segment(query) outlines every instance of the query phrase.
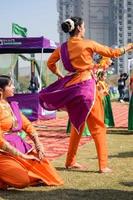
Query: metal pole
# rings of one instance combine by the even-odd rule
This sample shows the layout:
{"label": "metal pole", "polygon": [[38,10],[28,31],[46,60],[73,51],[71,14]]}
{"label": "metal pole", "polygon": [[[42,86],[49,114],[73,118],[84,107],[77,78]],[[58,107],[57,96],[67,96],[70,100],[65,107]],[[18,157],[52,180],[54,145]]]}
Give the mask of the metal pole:
{"label": "metal pole", "polygon": [[41,90],[42,86],[41,75],[42,77],[42,66],[43,68],[42,63],[43,53],[43,49],[42,47],[41,56],[41,61],[40,66],[40,70],[39,83],[39,92]]}

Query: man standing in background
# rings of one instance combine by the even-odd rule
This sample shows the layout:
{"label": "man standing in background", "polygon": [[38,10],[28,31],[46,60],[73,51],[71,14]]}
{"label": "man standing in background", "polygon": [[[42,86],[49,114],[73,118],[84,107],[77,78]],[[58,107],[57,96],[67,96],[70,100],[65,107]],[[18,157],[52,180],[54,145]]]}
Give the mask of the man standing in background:
{"label": "man standing in background", "polygon": [[118,86],[119,96],[119,100],[122,104],[124,101],[125,91],[126,81],[128,78],[128,74],[127,73],[123,73],[119,76],[121,77],[118,79]]}

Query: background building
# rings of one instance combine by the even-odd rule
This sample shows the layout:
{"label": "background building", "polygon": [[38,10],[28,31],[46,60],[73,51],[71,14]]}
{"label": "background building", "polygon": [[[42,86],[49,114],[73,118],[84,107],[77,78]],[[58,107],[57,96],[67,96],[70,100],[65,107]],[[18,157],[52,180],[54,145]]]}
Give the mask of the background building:
{"label": "background building", "polygon": [[[100,43],[108,45],[113,47],[122,46],[130,42],[133,42],[133,0],[78,0],[57,0],[57,9],[59,14],[58,29],[59,33],[60,41],[61,42],[65,41],[68,36],[60,30],[60,25],[63,21],[71,16],[80,16],[84,19],[86,27],[86,37],[95,40]],[[116,59],[115,68],[117,73],[126,72],[128,72],[127,66],[128,64],[128,59],[131,59],[133,56],[133,52],[128,52],[130,53],[126,54],[122,57],[117,60]]]}

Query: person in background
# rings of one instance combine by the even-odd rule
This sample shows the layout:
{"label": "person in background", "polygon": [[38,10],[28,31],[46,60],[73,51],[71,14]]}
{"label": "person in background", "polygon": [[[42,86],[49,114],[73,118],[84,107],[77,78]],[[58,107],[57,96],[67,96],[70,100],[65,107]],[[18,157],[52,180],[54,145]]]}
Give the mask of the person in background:
{"label": "person in background", "polygon": [[[14,102],[8,103],[8,98],[14,95],[14,86],[10,76],[0,75],[0,134],[0,189],[7,189],[8,187],[23,188],[28,186],[37,185],[41,183],[44,185],[51,185],[55,186],[64,184],[59,176],[56,171],[49,162],[45,155],[43,146],[38,137],[38,135],[35,129],[31,123],[19,110],[18,103]],[[23,129],[30,138],[35,146],[35,151],[32,145],[23,140],[18,133]]]}
{"label": "person in background", "polygon": [[[65,165],[67,169],[75,169],[83,170],[84,166],[76,162],[76,155],[80,140],[86,123],[87,123],[96,147],[99,164],[99,173],[108,173],[112,171],[108,166],[108,154],[107,149],[106,128],[104,122],[104,114],[102,102],[101,98],[96,88],[96,82],[92,72],[94,67],[93,54],[97,53],[103,56],[112,58],[122,56],[126,52],[133,49],[133,44],[129,44],[123,47],[115,49],[100,44],[94,41],[84,38],[85,34],[85,25],[83,19],[79,17],[72,17],[65,20],[61,25],[62,29],[65,33],[69,33],[70,38],[54,51],[48,60],[47,64],[50,70],[59,78],[56,82],[45,88],[40,91],[39,95],[40,103],[44,109],[53,110],[61,108],[65,109],[68,113],[72,125],[71,128],[70,138],[66,161]],[[62,60],[64,67],[69,73],[64,77],[60,71],[56,64],[60,59]]]}
{"label": "person in background", "polygon": [[35,72],[32,72],[31,74],[31,78],[29,88],[28,88],[32,93],[36,93],[37,92],[39,88],[39,84],[37,76],[35,76]]}
{"label": "person in background", "polygon": [[106,77],[107,75],[105,71],[99,71],[97,74],[97,86],[99,91],[100,91],[103,103],[104,111],[104,120],[106,127],[114,127],[115,124],[114,121],[112,109],[110,97],[109,93],[109,89],[107,84],[106,81]]}
{"label": "person in background", "polygon": [[129,104],[128,117],[128,130],[133,130],[133,76],[131,76],[130,81],[130,88],[131,96]]}
{"label": "person in background", "polygon": [[128,78],[128,74],[126,73],[122,73],[121,75],[120,73],[120,78],[118,80],[118,86],[119,96],[119,100],[122,104],[124,101],[125,91],[126,81]]}

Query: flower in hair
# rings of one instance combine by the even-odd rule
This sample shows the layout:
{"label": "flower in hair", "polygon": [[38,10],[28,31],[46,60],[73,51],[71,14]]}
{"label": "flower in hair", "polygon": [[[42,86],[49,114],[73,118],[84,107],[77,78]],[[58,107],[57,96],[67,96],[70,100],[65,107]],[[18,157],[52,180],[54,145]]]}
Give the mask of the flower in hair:
{"label": "flower in hair", "polygon": [[66,19],[65,22],[69,22],[70,26],[70,28],[69,32],[73,31],[75,27],[74,22],[72,19]]}

